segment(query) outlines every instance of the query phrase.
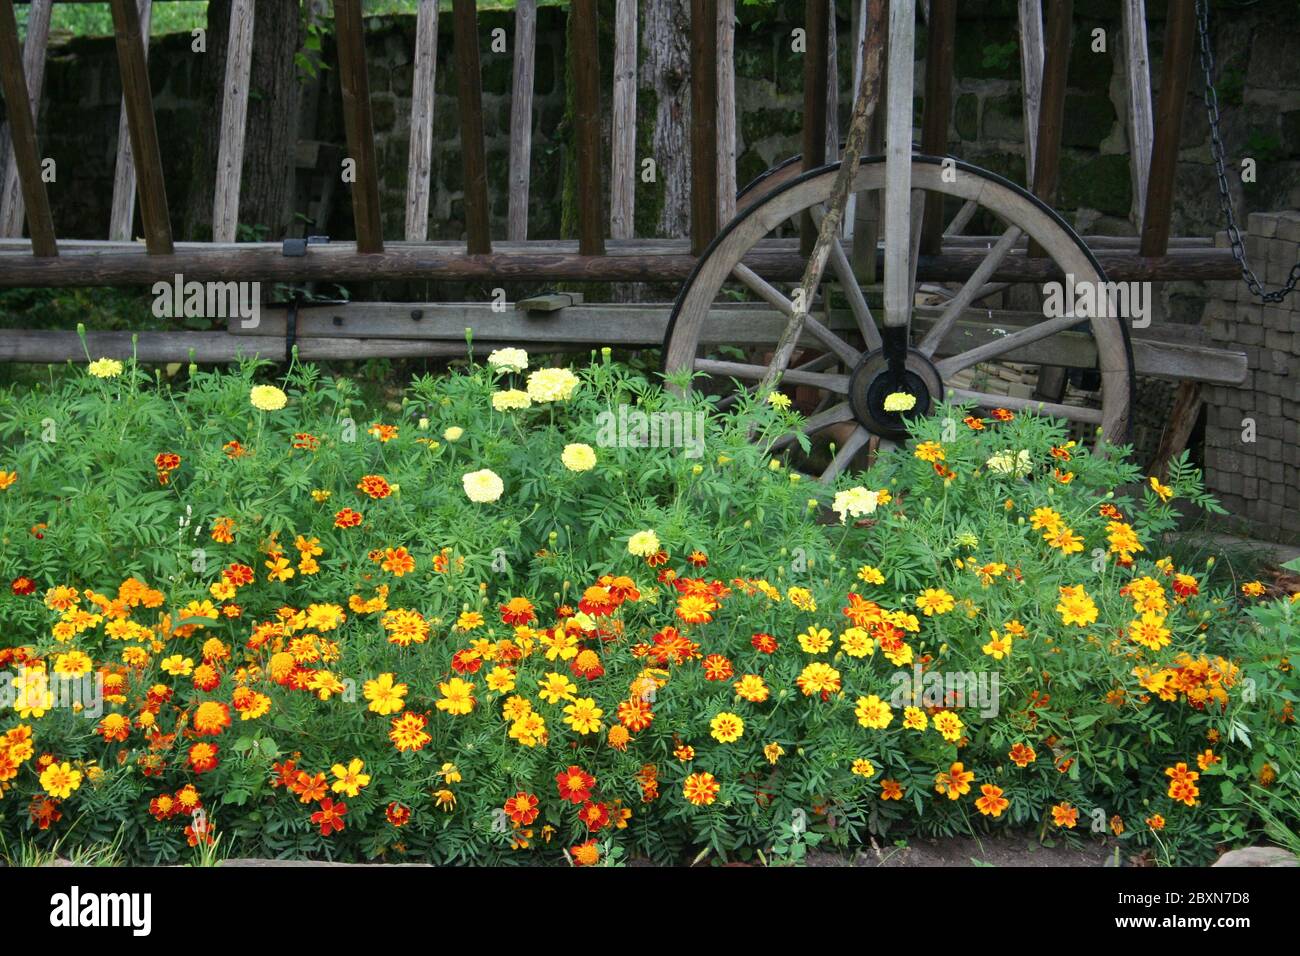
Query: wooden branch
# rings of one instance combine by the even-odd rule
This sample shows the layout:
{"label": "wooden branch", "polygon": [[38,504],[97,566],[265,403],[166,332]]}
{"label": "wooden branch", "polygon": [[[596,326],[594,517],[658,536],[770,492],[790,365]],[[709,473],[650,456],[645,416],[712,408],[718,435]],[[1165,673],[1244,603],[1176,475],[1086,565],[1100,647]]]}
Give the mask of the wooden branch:
{"label": "wooden branch", "polygon": [[[432,152],[439,11],[438,0],[420,0],[417,16],[413,75],[404,234],[407,241],[421,241],[427,239],[432,171]],[[521,0],[518,7],[520,17],[523,10],[536,0]],[[525,223],[526,219],[526,179],[525,175]]]}
{"label": "wooden branch", "polygon": [[1169,0],[1161,73],[1161,82],[1148,181],[1148,192],[1143,216],[1141,254],[1145,256],[1160,256],[1166,252],[1172,216],[1174,183],[1182,121],[1192,61],[1194,57],[1195,21],[1194,0]]}
{"label": "wooden branch", "polygon": [[570,15],[573,19],[573,51],[575,98],[575,124],[578,184],[577,210],[580,254],[601,255],[605,252],[602,219],[603,195],[601,178],[598,19],[596,0],[571,0]]}
{"label": "wooden branch", "polygon": [[220,242],[234,242],[237,231],[253,41],[254,17],[253,0],[233,0],[230,15],[229,35],[218,151],[217,172],[214,189],[213,240]]}
{"label": "wooden branch", "polygon": [[717,0],[691,0],[691,166],[692,172],[691,195],[691,221],[692,253],[701,256],[718,231],[717,183],[718,153],[717,126],[718,92]]}
{"label": "wooden branch", "polygon": [[[27,87],[33,121],[39,118],[39,107],[43,85],[52,5],[52,0],[33,0],[28,15],[26,39],[22,51],[23,71]],[[12,148],[12,139],[6,128],[0,142],[0,237],[21,237],[25,215],[25,206],[16,158]]]}
{"label": "wooden branch", "polygon": [[111,0],[118,59],[123,89],[123,101],[137,182],[137,190],[148,253],[155,255],[167,255],[174,251],[167,199],[144,47],[146,41],[135,0]]}
{"label": "wooden branch", "polygon": [[453,0],[454,31],[462,157],[464,172],[464,201],[468,251],[473,255],[491,254],[490,228],[485,147],[482,112],[482,83],[477,31],[476,6],[474,0]]}
{"label": "wooden branch", "polygon": [[516,0],[513,60],[513,80],[510,123],[508,221],[507,236],[510,241],[522,241],[527,239],[529,211],[532,124],[537,11],[536,0]]}
{"label": "wooden branch", "polygon": [[340,84],[349,157],[355,163],[355,178],[351,190],[358,251],[365,255],[383,251],[377,163],[364,44],[364,33],[360,0],[335,0],[335,25],[337,36]]}

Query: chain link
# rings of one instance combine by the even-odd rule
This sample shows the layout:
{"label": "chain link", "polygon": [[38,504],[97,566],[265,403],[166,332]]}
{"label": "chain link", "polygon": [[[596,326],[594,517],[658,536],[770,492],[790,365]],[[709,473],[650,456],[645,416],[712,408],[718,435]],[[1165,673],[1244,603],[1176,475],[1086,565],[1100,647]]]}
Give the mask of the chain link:
{"label": "chain link", "polygon": [[1201,66],[1204,74],[1205,102],[1211,136],[1211,148],[1217,174],[1220,203],[1227,225],[1227,232],[1234,258],[1240,267],[1242,278],[1252,294],[1266,303],[1280,303],[1300,284],[1300,261],[1293,265],[1285,286],[1267,293],[1247,260],[1245,245],[1235,215],[1227,177],[1224,146],[1221,133],[1217,93],[1213,83],[1214,59],[1209,36],[1209,0],[1196,0],[1195,5],[1199,38]]}

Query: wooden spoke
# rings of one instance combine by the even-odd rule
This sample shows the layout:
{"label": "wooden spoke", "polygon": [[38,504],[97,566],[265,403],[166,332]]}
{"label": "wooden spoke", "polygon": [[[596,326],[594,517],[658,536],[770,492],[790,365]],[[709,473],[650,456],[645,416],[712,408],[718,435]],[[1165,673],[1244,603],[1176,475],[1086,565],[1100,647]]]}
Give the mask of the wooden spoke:
{"label": "wooden spoke", "polygon": [[1002,236],[983,261],[957,294],[948,304],[941,316],[919,343],[918,350],[928,357],[932,356],[956,323],[962,312],[972,303],[987,281],[1009,253],[1023,232],[1018,227],[1012,226]]}
{"label": "wooden spoke", "polygon": [[943,237],[952,237],[960,235],[975,215],[979,208],[979,204],[973,199],[967,199],[943,233]]}
{"label": "wooden spoke", "polygon": [[943,359],[936,363],[936,368],[944,379],[966,368],[1079,325],[1086,325],[1089,320],[1075,316],[1063,316],[1040,322],[994,341],[983,344],[960,354]]}
{"label": "wooden spoke", "polygon": [[821,482],[829,484],[845,470],[851,462],[854,456],[866,446],[872,438],[871,433],[864,427],[859,425],[837,451],[833,459],[821,476]]}
{"label": "wooden spoke", "polygon": [[[696,359],[694,369],[714,375],[754,381],[762,381],[769,371],[769,366],[707,359]],[[847,394],[849,382],[849,375],[804,372],[796,370],[787,370],[782,373],[781,378],[782,383],[811,385],[841,394]]]}
{"label": "wooden spoke", "polygon": [[984,408],[1004,408],[1018,410],[1031,410],[1043,414],[1089,424],[1101,424],[1103,420],[1103,410],[993,394],[950,387],[947,391],[950,397],[960,402],[974,402]]}
{"label": "wooden spoke", "polygon": [[[790,299],[743,264],[738,264],[733,270],[733,274],[745,285],[789,318],[794,315],[794,307]],[[810,315],[805,320],[804,329],[833,352],[844,362],[852,368],[861,360],[861,353],[840,338],[835,333]]]}
{"label": "wooden spoke", "polygon": [[[837,238],[831,243],[830,264],[848,301],[858,327],[868,351],[874,351],[881,348],[881,337],[842,242]],[[824,204],[818,204],[810,210],[815,224],[819,227],[824,214]]]}
{"label": "wooden spoke", "polygon": [[[794,372],[817,372],[833,366],[839,362],[839,357],[832,353],[823,353],[795,367]],[[757,390],[757,386],[745,386],[744,388],[720,399],[716,407],[720,410],[725,410],[735,404],[743,394],[754,394]]]}
{"label": "wooden spoke", "polygon": [[[800,429],[802,433],[810,435],[832,425],[852,421],[854,416],[847,402],[840,402],[810,416],[805,420]],[[774,451],[781,450],[795,443],[796,439],[795,433],[790,433],[776,440],[770,448]]]}

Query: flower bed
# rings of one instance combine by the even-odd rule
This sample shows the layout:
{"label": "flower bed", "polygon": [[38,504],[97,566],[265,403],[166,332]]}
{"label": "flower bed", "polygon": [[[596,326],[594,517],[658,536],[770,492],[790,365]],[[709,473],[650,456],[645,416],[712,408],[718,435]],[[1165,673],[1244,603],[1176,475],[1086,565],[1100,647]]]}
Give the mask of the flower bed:
{"label": "flower bed", "polygon": [[678,399],[604,356],[577,370],[528,368],[528,356],[512,350],[439,378],[416,378],[399,403],[367,408],[354,383],[297,365],[279,387],[256,383],[257,366],[190,374],[184,387],[109,360],[42,390],[0,395],[0,562],[6,705],[0,713],[0,834],[8,847],[117,844],[128,860],[171,863],[194,853],[463,862],[681,860],[707,847],[726,857],[798,860],[808,845],[850,846],[870,835],[1038,827],[1075,840],[1103,830],[1160,863],[1207,862],[1217,846],[1295,829],[1300,793],[1293,708],[1299,682],[1286,659],[1296,603],[1264,599],[1259,583],[1215,582],[1213,567],[1177,567],[1159,548],[1182,503],[1213,509],[1193,470],[1177,462],[1166,482],[1142,481],[1130,463],[1068,444],[1061,424],[1031,415],[946,408],[913,426],[915,442],[828,488],[791,469],[769,446],[800,422],[786,401],[743,400],[723,414],[701,397]]}

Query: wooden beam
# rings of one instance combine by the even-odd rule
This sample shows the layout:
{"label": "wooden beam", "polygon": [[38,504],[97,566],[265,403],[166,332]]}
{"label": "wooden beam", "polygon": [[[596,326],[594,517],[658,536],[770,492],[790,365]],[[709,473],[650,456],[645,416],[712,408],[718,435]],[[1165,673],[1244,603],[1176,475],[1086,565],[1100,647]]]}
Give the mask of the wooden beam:
{"label": "wooden beam", "polygon": [[911,280],[911,180],[914,73],[912,52],[914,39],[914,6],[911,0],[893,0],[889,7],[886,119],[886,185],[882,203],[885,232],[884,255],[884,323],[887,328],[907,327],[914,302]]}
{"label": "wooden beam", "polygon": [[379,253],[383,248],[382,227],[380,211],[377,163],[364,44],[364,33],[360,0],[335,0],[334,10],[339,62],[339,76],[349,157],[354,163],[355,179],[351,184],[354,220],[358,252],[365,254]]}
{"label": "wooden beam", "polygon": [[1145,0],[1123,0],[1123,24],[1128,104],[1128,124],[1130,159],[1133,181],[1135,220],[1139,225],[1143,222],[1153,141],[1153,113],[1145,4]]}
{"label": "wooden beam", "polygon": [[613,85],[613,109],[611,135],[611,193],[610,236],[615,239],[627,239],[634,235],[635,195],[638,170],[636,156],[637,117],[636,113],[638,40],[637,7],[635,0],[617,0],[615,12]]}
{"label": "wooden beam", "polygon": [[[952,108],[953,67],[955,46],[956,0],[931,0],[928,27],[924,106],[921,147],[923,153],[942,156],[948,153],[948,134]],[[944,225],[944,196],[938,193],[926,193],[920,249],[930,254],[937,254],[940,250]]]}
{"label": "wooden beam", "polygon": [[118,59],[123,89],[123,107],[125,111],[147,251],[152,255],[169,255],[174,250],[162,164],[144,49],[145,37],[135,0],[111,0]]}
{"label": "wooden beam", "polygon": [[254,12],[252,0],[233,0],[230,13],[229,36],[218,152],[217,172],[214,189],[213,240],[220,242],[235,241],[239,214],[239,207],[253,41]]}
{"label": "wooden beam", "polygon": [[[809,170],[826,164],[828,62],[827,49],[829,10],[829,0],[805,0],[804,9],[805,53],[803,59],[803,113],[801,153],[803,170]],[[801,251],[806,255],[811,254],[817,235],[817,228],[809,215],[805,213],[800,218]]]}
{"label": "wooden beam", "polygon": [[8,108],[12,146],[24,198],[33,253],[41,257],[56,257],[58,253],[48,198],[41,176],[41,165],[35,131],[35,124],[23,66],[14,9],[11,0],[0,0],[0,81]]}
{"label": "wooden beam", "polygon": [[[411,109],[404,236],[409,241],[427,240],[432,171],[432,152],[439,11],[438,0],[420,0],[417,14]],[[518,7],[520,17],[523,9],[536,0],[521,0]],[[526,229],[527,180],[525,175],[524,201]],[[518,73],[518,28],[516,34],[516,77]],[[512,138],[512,166],[515,161]],[[511,201],[513,211],[514,199],[512,194]],[[524,164],[526,173],[527,161],[525,157]]]}
{"label": "wooden beam", "polygon": [[1194,0],[1169,0],[1161,72],[1161,81],[1148,180],[1148,189],[1143,218],[1141,252],[1145,256],[1162,256],[1167,249],[1172,213],[1174,184],[1182,120],[1194,52],[1195,28]]}
{"label": "wooden beam", "polygon": [[485,147],[482,112],[482,81],[478,41],[476,5],[474,0],[453,0],[453,17],[462,157],[464,172],[464,201],[468,251],[473,255],[485,255],[491,252],[490,228]]}
{"label": "wooden beam", "polygon": [[717,0],[691,0],[691,165],[692,173],[691,194],[692,212],[691,221],[692,253],[701,256],[718,231],[717,183],[718,151],[717,131],[718,81]]}
{"label": "wooden beam", "polygon": [[604,254],[603,205],[600,148],[600,115],[598,17],[596,0],[571,0],[570,15],[573,19],[572,41],[574,45],[571,55],[573,60],[575,99],[575,129],[578,187],[578,228],[580,253],[586,255],[600,255]]}
{"label": "wooden beam", "polygon": [[1039,123],[1044,63],[1044,43],[1042,9],[1041,0],[1018,0],[1018,15],[1020,34],[1021,76],[1027,186],[1032,188],[1037,153],[1036,149]]}
{"label": "wooden beam", "polygon": [[[1036,196],[1050,206],[1054,203],[1059,184],[1060,158],[1072,20],[1073,0],[1049,0],[1039,120],[1036,139],[1036,151],[1032,190]],[[1036,243],[1030,242],[1030,256],[1045,257],[1045,251]]]}
{"label": "wooden beam", "polygon": [[507,236],[510,241],[522,241],[527,239],[529,210],[533,92],[535,70],[536,0],[516,0],[513,60],[513,81],[510,122],[508,221]]}
{"label": "wooden beam", "polygon": [[[33,0],[29,10],[26,36],[22,53],[23,71],[27,86],[33,120],[39,119],[39,107],[43,85],[52,5],[52,0]],[[4,163],[0,175],[0,237],[21,237],[25,215],[25,206],[16,158],[7,126],[0,138],[0,157]]]}
{"label": "wooden beam", "polygon": [[[467,255],[460,243],[388,243],[380,255],[360,253],[354,244],[341,242],[311,247],[305,257],[285,257],[279,243],[242,243],[218,247],[204,243],[180,243],[174,260],[143,254],[125,243],[70,248],[74,243],[63,241],[58,259],[34,259],[30,242],[6,239],[0,258],[0,288],[30,286],[69,287],[150,285],[158,280],[171,280],[177,270],[196,281],[359,281],[389,279],[634,282],[683,281],[697,264],[685,242],[653,247],[642,242],[612,245],[607,256],[579,256],[574,242],[544,241],[503,245],[498,255]],[[1174,249],[1164,257],[1142,258],[1124,250],[1098,250],[1095,256],[1111,281],[1153,281],[1234,279],[1240,273],[1229,249]],[[919,256],[917,276],[920,281],[941,282],[965,281],[988,254],[986,249],[946,250],[941,256]],[[799,281],[806,263],[796,245],[776,246],[760,244],[743,262],[770,282]],[[989,282],[1042,282],[1064,278],[1053,261],[1012,253],[989,278]],[[877,249],[878,268],[883,253]]]}
{"label": "wooden beam", "polygon": [[[134,237],[134,222],[137,193],[137,177],[131,145],[129,116],[124,95],[120,107],[113,187],[110,208],[110,223],[108,236],[110,240],[131,241]],[[152,14],[152,0],[138,0],[137,8],[139,15],[143,55],[147,64]]]}

